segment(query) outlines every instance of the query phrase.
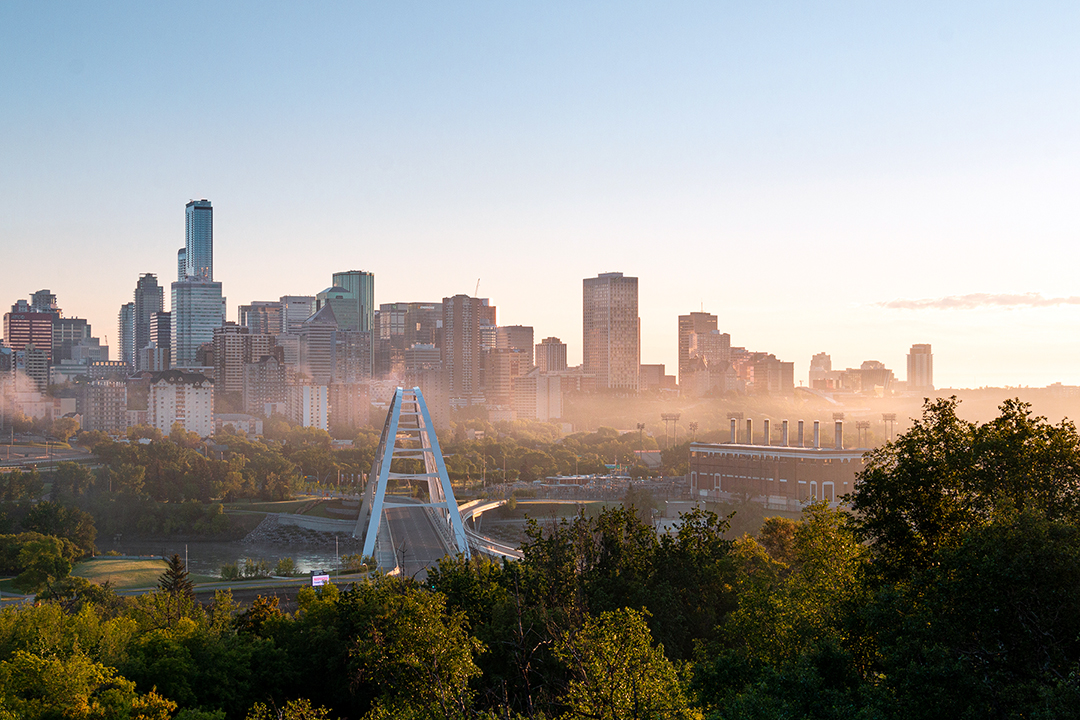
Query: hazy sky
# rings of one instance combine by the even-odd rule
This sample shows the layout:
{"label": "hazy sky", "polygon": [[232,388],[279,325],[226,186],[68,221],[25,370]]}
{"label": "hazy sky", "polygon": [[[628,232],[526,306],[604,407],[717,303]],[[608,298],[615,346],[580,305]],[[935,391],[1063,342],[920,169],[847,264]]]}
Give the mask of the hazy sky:
{"label": "hazy sky", "polygon": [[643,360],[675,367],[677,315],[702,308],[716,314],[733,343],[796,362],[796,380],[805,381],[811,354],[828,351],[839,368],[878,358],[903,377],[910,344],[932,342],[938,386],[1080,384],[1080,5],[1073,3],[576,2],[572,3],[27,3],[0,2],[0,308],[47,286],[67,313],[86,317],[115,348],[117,312],[143,271],[172,282],[188,199],[208,197],[215,207],[215,269],[235,320],[236,305],[287,294],[313,294],[328,285],[333,271],[363,268],[376,274],[376,302],[431,300],[479,289],[498,306],[500,324],[526,324],[568,342],[571,363],[581,361],[581,278],[613,270],[640,277]]}

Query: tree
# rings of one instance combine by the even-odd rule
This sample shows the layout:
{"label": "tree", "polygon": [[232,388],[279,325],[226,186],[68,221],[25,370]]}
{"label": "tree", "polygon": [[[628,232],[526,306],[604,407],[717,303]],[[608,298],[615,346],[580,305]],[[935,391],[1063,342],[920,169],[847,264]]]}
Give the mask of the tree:
{"label": "tree", "polygon": [[329,710],[316,706],[312,706],[309,700],[305,699],[289,700],[282,708],[273,708],[261,703],[254,705],[245,720],[330,720]]}
{"label": "tree", "polygon": [[558,656],[570,666],[574,677],[562,699],[567,709],[562,718],[586,718],[598,720],[620,720],[630,718],[691,718],[700,716],[691,706],[674,667],[664,654],[662,646],[654,646],[643,612],[626,608],[616,611],[601,613],[599,617],[588,617],[580,632],[569,632],[562,639],[557,649]]}
{"label": "tree", "polygon": [[66,507],[58,503],[46,501],[36,504],[22,521],[25,530],[68,539],[86,555],[94,554],[97,532],[92,515],[76,507]]}
{"label": "tree", "polygon": [[189,578],[189,574],[184,563],[178,554],[174,554],[166,560],[167,567],[164,573],[159,577],[158,586],[164,592],[174,596],[194,597],[194,584]]}
{"label": "tree", "polygon": [[360,632],[355,638],[350,663],[355,683],[364,687],[375,696],[378,707],[391,717],[401,714],[433,718],[464,717],[470,709],[473,694],[468,681],[480,673],[472,658],[484,649],[467,631],[463,612],[447,612],[444,597],[403,580],[383,577],[374,582],[354,585],[342,595],[340,603],[347,612],[358,614]]}
{"label": "tree", "polygon": [[136,718],[140,720],[168,720],[177,705],[152,691],[144,695],[138,695],[133,682],[117,674],[116,670],[94,661],[80,651],[63,658],[56,655],[41,656],[19,649],[8,659],[0,663],[0,713],[7,712],[10,717],[22,720],[50,720],[54,718],[69,718],[73,720],[93,720],[99,718]]}
{"label": "tree", "polygon": [[869,542],[885,573],[896,578],[916,569],[928,567],[938,550],[956,546],[967,530],[1032,508],[1050,518],[1080,519],[1080,437],[1071,421],[1052,426],[1043,417],[1033,417],[1029,405],[1013,399],[1002,404],[1000,417],[981,426],[960,419],[956,413],[958,402],[955,397],[926,402],[922,418],[894,441],[871,452],[850,499],[855,512],[856,529],[861,538]]}
{"label": "tree", "polygon": [[968,530],[959,544],[938,550],[930,566],[915,573],[910,580],[883,590],[865,613],[877,639],[877,661],[870,674],[881,682],[878,716],[911,718],[966,717],[1076,717],[1080,702],[1080,594],[1080,527],[1074,522],[1050,521],[1030,510],[1018,516]]}
{"label": "tree", "polygon": [[22,570],[14,581],[15,586],[25,592],[33,592],[50,586],[54,582],[68,576],[72,566],[70,561],[65,555],[63,542],[56,537],[45,536],[25,542],[19,551],[18,562]]}
{"label": "tree", "polygon": [[94,483],[95,478],[91,470],[84,465],[72,462],[59,462],[52,476],[52,486],[51,497],[52,501],[70,500],[77,496],[83,495]]}

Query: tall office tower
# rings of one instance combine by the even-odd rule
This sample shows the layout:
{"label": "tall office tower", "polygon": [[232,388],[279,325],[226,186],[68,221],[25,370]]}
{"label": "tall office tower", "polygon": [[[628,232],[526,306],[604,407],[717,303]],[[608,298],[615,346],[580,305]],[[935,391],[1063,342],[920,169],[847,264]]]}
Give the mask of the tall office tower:
{"label": "tall office tower", "polygon": [[118,344],[120,351],[119,360],[131,368],[135,368],[135,302],[130,302],[121,306],[118,316]]}
{"label": "tall office tower", "polygon": [[405,354],[412,346],[418,344],[439,347],[441,343],[442,327],[442,303],[411,302],[407,303],[381,303],[376,316],[376,329],[373,340],[373,376],[382,378],[387,376],[402,377],[406,371]]}
{"label": "tall office tower", "polygon": [[177,255],[177,281],[182,281],[186,279],[187,275],[187,249],[185,247],[179,249]]}
{"label": "tall office tower", "polygon": [[134,366],[137,371],[143,369],[138,362],[138,352],[151,342],[151,319],[154,314],[163,311],[164,289],[158,284],[156,275],[147,273],[140,276],[134,292],[134,335],[136,363]]}
{"label": "tall office tower", "polygon": [[930,392],[934,391],[933,376],[933,357],[930,344],[913,344],[907,357],[907,387],[909,391],[920,392]]}
{"label": "tall office tower", "polygon": [[201,345],[212,342],[214,329],[222,326],[225,321],[225,299],[222,295],[222,284],[218,282],[197,281],[189,277],[185,281],[172,283],[171,322],[171,338],[172,366],[180,368],[199,366],[195,356]]}
{"label": "tall office tower", "polygon": [[171,324],[171,312],[158,312],[151,315],[150,330],[151,341],[157,343],[157,347],[166,350],[171,350],[171,341],[172,337]]}
{"label": "tall office tower", "polygon": [[555,372],[567,370],[567,346],[558,337],[548,337],[535,346],[535,363],[541,372]]}
{"label": "tall office tower", "polygon": [[371,331],[374,327],[374,274],[366,271],[349,271],[332,274],[332,282],[335,287],[343,288],[350,303],[348,317],[343,317],[338,307],[334,308],[341,330]]}
{"label": "tall office tower", "polygon": [[583,371],[595,375],[598,389],[637,391],[639,386],[640,360],[640,321],[638,315],[638,277],[624,277],[622,273],[604,273],[595,278],[588,278],[583,280]]}
{"label": "tall office tower", "polygon": [[253,333],[259,333],[276,335],[284,333],[282,305],[281,301],[254,301],[248,305],[243,305],[238,308],[239,324],[248,328]]}
{"label": "tall office tower", "polygon": [[33,312],[19,309],[29,307],[24,301],[13,306],[11,312],[5,313],[3,320],[3,336],[8,347],[15,351],[21,351],[28,345],[32,344],[37,348],[48,353],[48,363],[52,363],[53,326],[56,316],[50,313]]}
{"label": "tall office tower", "polygon": [[279,301],[282,308],[282,333],[296,333],[304,322],[314,314],[316,301],[315,296],[282,296]]}
{"label": "tall office tower", "polygon": [[485,300],[464,295],[443,298],[443,331],[442,362],[446,378],[446,392],[451,405],[460,407],[481,401],[481,316],[486,315]]}
{"label": "tall office tower", "polygon": [[57,305],[56,295],[47,289],[36,291],[32,294],[30,303],[32,312],[52,314],[58,317],[63,315]]}
{"label": "tall office tower", "polygon": [[684,376],[690,372],[692,366],[690,348],[691,340],[690,336],[694,333],[706,333],[718,330],[718,319],[716,315],[703,312],[693,312],[688,315],[679,315],[678,320],[678,362],[679,384],[683,382]]}
{"label": "tall office tower", "polygon": [[83,342],[91,339],[91,329],[87,320],[75,317],[54,317],[52,325],[52,364],[57,365],[64,361],[73,360],[73,348]]}
{"label": "tall office tower", "polygon": [[354,329],[359,325],[359,313],[356,305],[350,296],[349,291],[339,286],[333,285],[316,294],[315,312],[317,313],[326,307],[331,307],[339,328]]}
{"label": "tall office tower", "polygon": [[313,384],[326,386],[332,381],[335,363],[336,335],[339,328],[332,305],[326,305],[302,325],[299,331],[299,372],[308,377]]}
{"label": "tall office tower", "polygon": [[533,327],[517,325],[519,326],[498,326],[496,332],[496,350],[509,350],[521,353],[526,356],[527,363],[530,367],[533,362],[533,347],[534,331]]}
{"label": "tall office tower", "polygon": [[186,277],[205,282],[213,281],[213,210],[210,201],[203,199],[189,201],[186,206]]}

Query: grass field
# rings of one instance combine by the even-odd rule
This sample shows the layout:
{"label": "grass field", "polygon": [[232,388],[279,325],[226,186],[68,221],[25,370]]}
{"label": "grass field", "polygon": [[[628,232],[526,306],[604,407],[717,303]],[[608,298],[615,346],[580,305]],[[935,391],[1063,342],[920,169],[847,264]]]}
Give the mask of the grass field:
{"label": "grass field", "polygon": [[166,567],[166,563],[160,559],[143,559],[135,560],[103,557],[77,563],[70,574],[81,577],[99,585],[107,580],[118,589],[155,586]]}
{"label": "grass field", "polygon": [[223,504],[223,506],[226,512],[235,511],[244,511],[268,513],[294,513],[306,505],[311,502],[312,498],[301,499],[277,502],[249,502],[241,501]]}

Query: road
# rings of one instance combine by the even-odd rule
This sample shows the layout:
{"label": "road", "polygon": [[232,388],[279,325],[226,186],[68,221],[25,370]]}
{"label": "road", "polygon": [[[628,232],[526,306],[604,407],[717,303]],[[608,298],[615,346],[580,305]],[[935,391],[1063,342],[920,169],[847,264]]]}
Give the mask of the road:
{"label": "road", "polygon": [[[396,560],[402,565],[402,575],[422,580],[426,578],[426,571],[429,566],[436,565],[439,560],[447,554],[437,530],[432,524],[429,513],[423,508],[392,507],[384,509],[394,543]],[[387,502],[399,503],[410,499],[397,496],[387,496]]]}

